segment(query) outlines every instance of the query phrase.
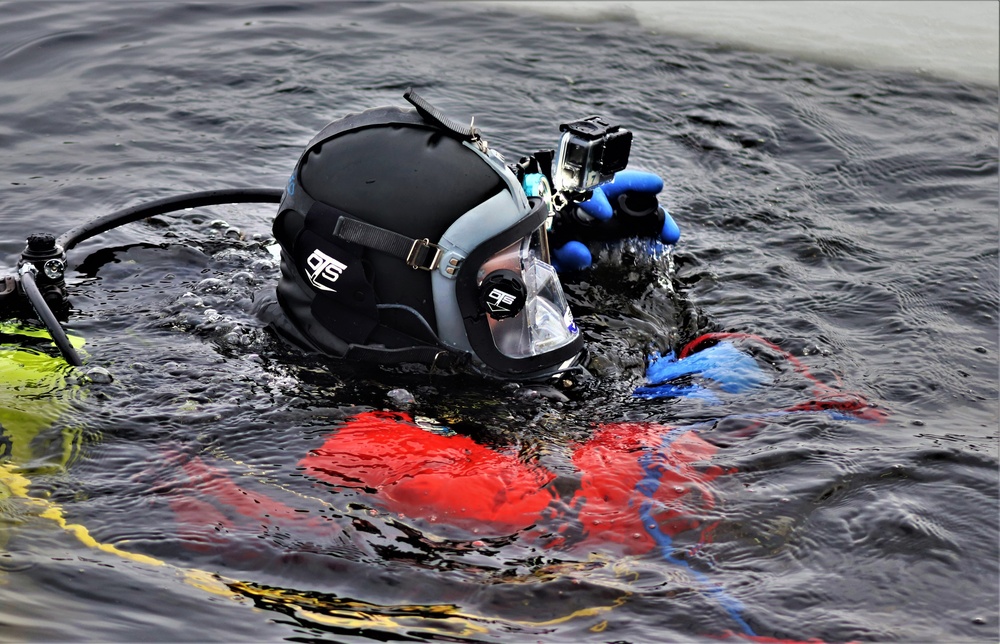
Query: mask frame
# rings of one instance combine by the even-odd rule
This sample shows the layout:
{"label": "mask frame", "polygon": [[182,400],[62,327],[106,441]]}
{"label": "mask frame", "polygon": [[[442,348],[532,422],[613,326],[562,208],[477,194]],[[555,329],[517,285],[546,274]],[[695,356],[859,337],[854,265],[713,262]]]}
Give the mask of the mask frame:
{"label": "mask frame", "polygon": [[496,254],[534,233],[539,227],[544,225],[548,215],[548,208],[540,198],[529,198],[530,210],[526,215],[512,226],[479,244],[464,260],[456,278],[455,295],[470,346],[480,361],[491,369],[508,376],[540,377],[552,372],[581,353],[585,342],[582,334],[577,333],[575,338],[565,345],[547,352],[518,358],[506,355],[496,346],[488,315],[483,309],[480,303],[479,269]]}

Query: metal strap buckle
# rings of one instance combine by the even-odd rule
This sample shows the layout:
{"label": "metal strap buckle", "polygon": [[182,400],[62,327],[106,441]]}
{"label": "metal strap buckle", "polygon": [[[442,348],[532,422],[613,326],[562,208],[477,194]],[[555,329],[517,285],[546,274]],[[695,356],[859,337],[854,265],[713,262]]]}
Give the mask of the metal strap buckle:
{"label": "metal strap buckle", "polygon": [[[432,243],[426,238],[422,239],[414,240],[406,259],[406,264],[414,269],[420,269],[429,271],[433,271],[439,266],[442,255],[442,248]],[[433,250],[433,254],[428,265],[424,265],[421,260],[426,258],[426,251]]]}

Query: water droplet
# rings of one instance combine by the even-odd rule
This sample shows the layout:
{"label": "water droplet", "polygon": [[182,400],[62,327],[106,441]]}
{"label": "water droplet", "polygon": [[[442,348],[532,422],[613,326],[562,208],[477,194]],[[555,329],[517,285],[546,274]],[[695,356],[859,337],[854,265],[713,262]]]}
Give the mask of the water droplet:
{"label": "water droplet", "polygon": [[113,382],[113,376],[107,369],[97,366],[99,367],[94,367],[87,371],[86,376],[92,384],[109,384]]}
{"label": "water droplet", "polygon": [[399,406],[408,406],[415,403],[415,398],[407,389],[398,388],[388,391],[387,396],[391,402]]}
{"label": "water droplet", "polygon": [[195,288],[196,292],[205,293],[217,292],[221,291],[224,292],[228,289],[226,283],[220,279],[214,278],[206,278],[200,282]]}
{"label": "water droplet", "polygon": [[267,274],[274,271],[276,268],[276,264],[274,261],[261,259],[254,262],[251,266],[253,273],[258,274]]}
{"label": "water droplet", "polygon": [[176,303],[184,307],[203,307],[204,303],[202,299],[193,293],[187,292],[178,299]]}
{"label": "water droplet", "polygon": [[249,272],[243,270],[232,275],[231,280],[234,284],[241,286],[250,286],[254,284],[255,280],[254,276]]}

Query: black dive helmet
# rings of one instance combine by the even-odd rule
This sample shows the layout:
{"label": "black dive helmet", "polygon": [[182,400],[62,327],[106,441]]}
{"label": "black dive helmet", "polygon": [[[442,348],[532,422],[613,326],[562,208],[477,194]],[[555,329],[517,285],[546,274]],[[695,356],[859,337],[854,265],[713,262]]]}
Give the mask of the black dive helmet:
{"label": "black dive helmet", "polygon": [[559,280],[549,261],[546,234],[549,207],[541,198],[529,198],[501,156],[488,149],[475,127],[456,124],[409,90],[404,96],[417,110],[383,107],[348,116],[325,127],[306,147],[284,191],[272,232],[281,247],[281,278],[277,288],[278,301],[293,329],[287,329],[299,343],[332,356],[381,364],[412,362],[448,367],[463,362],[491,376],[524,379],[542,378],[574,365],[584,342],[569,310]]}

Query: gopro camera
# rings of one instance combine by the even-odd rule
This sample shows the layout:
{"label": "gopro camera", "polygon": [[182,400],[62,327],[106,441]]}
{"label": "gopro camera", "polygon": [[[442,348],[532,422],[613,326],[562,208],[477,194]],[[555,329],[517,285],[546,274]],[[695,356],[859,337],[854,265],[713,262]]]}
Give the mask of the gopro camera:
{"label": "gopro camera", "polygon": [[581,120],[560,125],[561,135],[556,163],[555,189],[559,191],[576,192],[585,192],[611,180],[614,174],[627,166],[633,133],[617,125],[611,125],[600,116],[592,116]]}

